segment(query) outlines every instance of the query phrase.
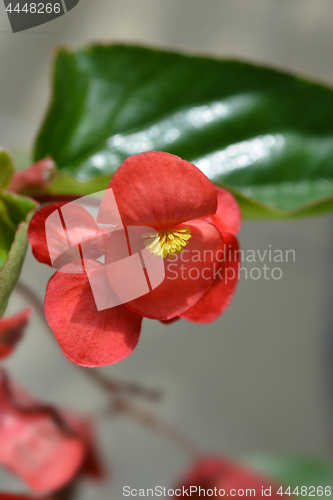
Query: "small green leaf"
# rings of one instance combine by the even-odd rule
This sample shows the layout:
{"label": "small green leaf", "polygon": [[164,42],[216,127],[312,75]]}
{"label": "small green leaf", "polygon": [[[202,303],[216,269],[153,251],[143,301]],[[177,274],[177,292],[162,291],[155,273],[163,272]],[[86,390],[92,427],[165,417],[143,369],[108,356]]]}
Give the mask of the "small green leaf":
{"label": "small green leaf", "polygon": [[1,148],[0,149],[0,191],[8,187],[10,183],[12,176],[14,172],[14,168],[12,160],[10,156],[7,151]]}
{"label": "small green leaf", "polygon": [[[310,490],[313,495],[309,495],[309,491],[303,496],[315,498],[326,498],[332,495],[325,495],[325,487],[330,487],[333,494],[333,460],[326,459],[304,458],[280,457],[274,457],[262,455],[250,455],[242,458],[241,462],[249,467],[274,480],[277,486],[283,486],[283,488],[291,487],[291,493],[298,485],[299,495],[302,498],[300,491],[302,486],[309,487],[314,487],[314,491]],[[324,491],[323,495],[317,494],[317,487],[323,487]],[[280,499],[287,498],[284,494]]]}
{"label": "small green leaf", "polygon": [[0,193],[0,317],[4,314],[11,293],[19,277],[28,244],[27,235],[27,229],[32,216],[37,206],[36,202],[29,198],[6,192]]}
{"label": "small green leaf", "polygon": [[109,46],[95,45],[77,51],[60,50],[56,59],[52,102],[35,146],[35,160],[50,156],[55,159],[60,175],[51,188],[53,194],[83,194],[105,188],[116,169],[130,155],[150,150],[161,150],[176,154],[194,163],[216,184],[225,185],[235,193],[246,217],[286,217],[322,213],[333,209],[333,89],[269,68],[233,60],[218,60],[132,46],[113,45]]}

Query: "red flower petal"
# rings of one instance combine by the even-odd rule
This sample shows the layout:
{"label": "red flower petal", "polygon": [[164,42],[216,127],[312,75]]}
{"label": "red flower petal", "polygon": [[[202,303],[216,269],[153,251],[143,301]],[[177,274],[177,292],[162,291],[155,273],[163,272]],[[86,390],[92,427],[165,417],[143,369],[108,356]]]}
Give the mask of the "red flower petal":
{"label": "red flower petal", "polygon": [[215,185],[218,201],[218,205],[216,213],[214,215],[210,216],[210,220],[216,225],[222,234],[226,232],[234,235],[238,233],[241,227],[242,220],[241,211],[239,206],[236,200],[232,194],[228,191]]}
{"label": "red flower petal", "polygon": [[168,320],[160,320],[161,323],[167,325],[168,325],[177,321],[181,318],[177,316],[174,317]]}
{"label": "red flower petal", "polygon": [[[262,496],[262,489],[272,488],[272,495],[269,497],[274,500],[279,498],[277,491],[278,487],[275,482],[239,465],[217,457],[205,457],[195,464],[185,475],[178,485],[176,489],[181,489],[183,494],[183,489],[190,491],[190,487],[197,487],[197,492],[193,488],[191,498],[194,500],[204,497],[203,491],[199,496],[199,487],[207,491],[216,488],[218,493],[221,489],[225,490],[225,494],[220,496],[232,496],[232,498],[242,498],[243,494],[237,494],[239,490],[255,489],[255,494],[251,497],[256,497],[267,498]],[[174,498],[186,498],[187,494],[175,496]],[[232,492],[230,490],[237,490]]]}
{"label": "red flower petal", "polygon": [[[53,267],[59,268],[63,265],[80,258],[78,247],[79,243],[85,242],[84,255],[91,258],[97,258],[103,254],[108,238],[103,229],[98,225],[94,219],[85,208],[74,202],[69,203],[54,203],[42,208],[36,212],[29,225],[28,234],[28,239],[32,246],[33,253],[38,261],[52,266],[51,257],[53,262]],[[65,223],[66,230],[63,228]],[[46,226],[48,230],[46,235]]]}
{"label": "red flower petal", "polygon": [[211,285],[214,278],[214,259],[217,251],[222,249],[223,241],[220,233],[215,226],[203,220],[189,221],[186,226],[191,228],[191,238],[183,251],[172,259],[168,257],[164,260],[165,264],[165,279],[159,286],[144,296],[127,303],[131,309],[141,315],[152,319],[167,320],[179,315],[194,305]]}
{"label": "red flower petal", "polygon": [[28,395],[14,385],[10,383],[3,369],[0,373],[0,463],[22,479],[37,493],[45,494],[59,489],[69,482],[78,471],[83,461],[85,450],[81,439],[77,437],[68,429],[55,409],[36,402]]}
{"label": "red flower petal", "polygon": [[236,289],[239,277],[240,257],[239,247],[237,239],[232,234],[224,233],[224,251],[223,262],[218,262],[218,265],[223,267],[219,275],[218,273],[213,284],[204,294],[196,304],[181,315],[181,318],[190,321],[200,323],[208,323],[217,319],[227,308],[231,302]]}
{"label": "red flower petal", "polygon": [[66,203],[53,203],[42,208],[37,211],[34,215],[29,225],[28,232],[28,239],[32,247],[32,251],[36,259],[40,262],[52,266],[48,248],[47,244],[45,228],[45,222],[49,215],[65,204]]}
{"label": "red flower petal", "polygon": [[28,308],[13,316],[6,318],[0,319],[0,359],[7,357],[14,349],[18,341],[22,338],[24,329],[32,312],[32,308]]}
{"label": "red flower petal", "polygon": [[[131,354],[137,344],[140,333],[142,318],[123,305],[100,311],[97,310],[89,282],[86,273],[79,274],[80,264],[70,264],[67,272],[57,272],[50,280],[46,292],[44,305],[46,318],[65,355],[70,361],[82,366],[91,367],[103,366],[119,362]],[[91,261],[84,261],[92,268],[102,266],[99,262]],[[101,281],[101,293],[104,285]]]}
{"label": "red flower petal", "polygon": [[205,175],[194,165],[174,155],[166,153],[153,151],[132,156],[126,160],[117,170],[108,187],[113,189],[120,214],[124,226],[133,226],[138,225],[152,227],[158,230],[169,229],[189,220],[205,217],[215,213],[217,206],[217,197],[213,185]]}

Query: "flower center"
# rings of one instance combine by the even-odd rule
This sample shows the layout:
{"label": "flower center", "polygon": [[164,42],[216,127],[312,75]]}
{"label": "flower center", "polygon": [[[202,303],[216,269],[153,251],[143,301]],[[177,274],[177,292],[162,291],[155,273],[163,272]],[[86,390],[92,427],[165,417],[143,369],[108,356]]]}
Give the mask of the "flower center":
{"label": "flower center", "polygon": [[175,229],[165,231],[155,232],[146,233],[141,236],[143,238],[149,238],[144,241],[145,246],[149,251],[149,252],[162,257],[166,258],[168,255],[171,259],[175,253],[178,255],[183,251],[184,247],[188,244],[188,241],[191,237],[191,229],[187,227]]}

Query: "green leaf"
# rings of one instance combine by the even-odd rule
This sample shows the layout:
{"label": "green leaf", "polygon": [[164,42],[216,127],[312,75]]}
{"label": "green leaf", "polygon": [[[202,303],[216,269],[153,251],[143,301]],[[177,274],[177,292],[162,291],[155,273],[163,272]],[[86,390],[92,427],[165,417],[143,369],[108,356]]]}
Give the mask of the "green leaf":
{"label": "green leaf", "polygon": [[14,172],[14,168],[12,160],[8,152],[0,147],[0,191],[8,187],[10,183],[12,176]]}
{"label": "green leaf", "polygon": [[29,223],[37,205],[32,199],[16,195],[12,193],[2,192],[0,195],[0,317],[4,314],[11,293],[19,277],[26,251],[28,242],[27,237],[27,231]]}
{"label": "green leaf", "polygon": [[113,45],[109,46],[94,45],[74,52],[63,49],[59,51],[56,59],[52,102],[35,146],[35,161],[50,155],[54,158],[61,173],[51,189],[53,194],[85,194],[106,187],[112,175],[125,158],[133,154],[150,150],[161,150],[176,154],[196,164],[215,184],[228,186],[236,195],[246,216],[259,217],[284,217],[322,213],[333,209],[333,92],[330,88],[273,69],[238,61],[204,58],[132,46]]}
{"label": "green leaf", "polygon": [[[291,488],[291,493],[298,486],[299,493],[303,485],[308,488],[312,485],[315,489],[313,498],[326,498],[332,495],[317,495],[317,487],[322,486],[325,491],[325,487],[330,487],[333,493],[333,460],[326,459],[304,458],[280,457],[274,457],[262,455],[250,455],[241,459],[242,463],[270,478],[275,480],[276,486],[283,486],[283,492],[289,485]],[[282,495],[281,500],[289,497],[286,495]],[[298,497],[302,498],[301,493]]]}

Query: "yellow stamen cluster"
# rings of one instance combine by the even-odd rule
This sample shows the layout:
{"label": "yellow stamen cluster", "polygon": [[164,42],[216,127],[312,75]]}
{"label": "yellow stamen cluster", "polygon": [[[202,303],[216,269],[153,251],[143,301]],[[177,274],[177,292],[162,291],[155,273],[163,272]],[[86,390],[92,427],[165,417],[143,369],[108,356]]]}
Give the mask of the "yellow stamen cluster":
{"label": "yellow stamen cluster", "polygon": [[172,259],[175,253],[179,255],[188,243],[188,241],[191,237],[191,230],[187,227],[175,229],[165,231],[155,232],[146,233],[141,236],[143,238],[149,238],[143,242],[145,246],[149,251],[149,252],[162,257],[165,258],[168,256]]}

